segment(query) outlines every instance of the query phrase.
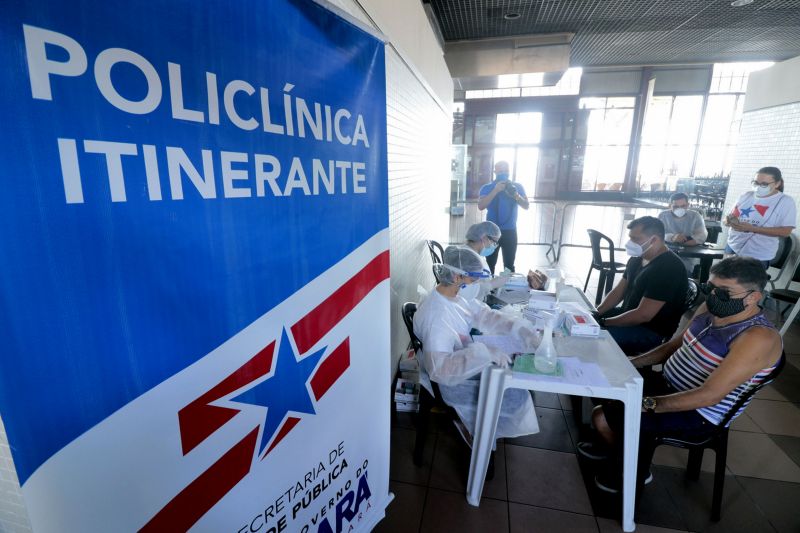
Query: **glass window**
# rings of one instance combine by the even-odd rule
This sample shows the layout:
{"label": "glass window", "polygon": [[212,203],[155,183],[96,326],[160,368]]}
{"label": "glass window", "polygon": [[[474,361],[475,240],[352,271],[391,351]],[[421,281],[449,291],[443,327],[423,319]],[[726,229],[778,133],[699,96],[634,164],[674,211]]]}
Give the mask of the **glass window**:
{"label": "glass window", "polygon": [[658,189],[673,190],[678,179],[691,176],[700,124],[703,101],[703,95],[689,95],[687,96],[658,96],[651,99],[645,117],[638,168],[639,188],[643,191],[650,191]]}
{"label": "glass window", "polygon": [[[582,68],[569,68],[562,76],[557,85],[544,87],[540,86],[543,79],[543,73],[528,73],[519,75],[500,76],[499,83],[502,87],[496,89],[474,90],[466,90],[465,99],[512,97],[548,96],[561,95],[576,95],[579,93]],[[521,83],[522,87],[507,87],[511,80],[515,83]],[[527,83],[536,86],[526,86]]]}
{"label": "glass window", "polygon": [[710,94],[721,93],[745,93],[750,73],[766,68],[774,64],[773,62],[749,62],[747,63],[719,63],[714,65],[710,90]]}
{"label": "glass window", "polygon": [[514,113],[510,114],[497,114],[497,130],[494,142],[498,144],[534,144],[539,143],[541,138],[542,118],[542,113]]}
{"label": "glass window", "polygon": [[695,96],[676,96],[674,102],[670,122],[668,144],[675,145],[696,144],[702,110],[703,98],[700,94]]}
{"label": "glass window", "polygon": [[643,145],[662,145],[666,144],[671,112],[672,101],[673,97],[669,96],[659,96],[651,98],[645,116],[641,141]]}
{"label": "glass window", "polygon": [[624,182],[634,110],[635,98],[582,98],[578,106],[583,109],[590,109],[587,125],[588,128],[586,146],[583,163],[582,190],[619,190]]}
{"label": "glass window", "polygon": [[495,116],[490,116],[488,117],[476,117],[474,129],[474,143],[494,143],[495,127]]}

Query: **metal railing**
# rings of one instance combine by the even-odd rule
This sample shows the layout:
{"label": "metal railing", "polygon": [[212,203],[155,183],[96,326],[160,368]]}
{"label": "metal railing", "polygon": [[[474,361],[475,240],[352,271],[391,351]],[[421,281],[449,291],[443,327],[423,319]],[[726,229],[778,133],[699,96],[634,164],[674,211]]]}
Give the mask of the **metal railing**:
{"label": "metal railing", "polygon": [[[591,248],[587,229],[594,229],[606,235],[618,244],[627,241],[627,226],[630,221],[641,216],[656,216],[664,209],[620,202],[589,203],[585,202],[566,202],[561,205],[560,213],[558,241],[556,260],[560,260],[562,248],[568,247]],[[617,250],[624,250],[620,246]]]}
{"label": "metal railing", "polygon": [[[633,219],[648,215],[657,216],[664,208],[621,202],[601,202],[541,200],[529,199],[530,205],[529,210],[519,209],[517,227],[519,245],[540,246],[547,246],[546,256],[556,262],[560,260],[562,248],[568,247],[591,248],[586,229],[594,229],[608,236],[619,245],[627,240],[627,225]],[[467,229],[473,224],[483,221],[486,213],[478,210],[476,199],[454,204],[464,207],[464,215],[451,215],[449,232],[450,244],[464,244]],[[625,250],[620,246],[617,250]]]}
{"label": "metal railing", "polygon": [[[552,254],[554,262],[556,258],[555,245],[556,217],[559,210],[556,201],[529,199],[529,210],[518,209],[517,229],[518,237],[518,245],[544,246],[548,248],[546,254],[547,258]],[[460,244],[465,242],[467,229],[472,225],[485,220],[485,211],[479,211],[477,207],[477,200],[467,200],[453,205],[464,207],[464,215],[451,215],[449,232],[450,244]]]}

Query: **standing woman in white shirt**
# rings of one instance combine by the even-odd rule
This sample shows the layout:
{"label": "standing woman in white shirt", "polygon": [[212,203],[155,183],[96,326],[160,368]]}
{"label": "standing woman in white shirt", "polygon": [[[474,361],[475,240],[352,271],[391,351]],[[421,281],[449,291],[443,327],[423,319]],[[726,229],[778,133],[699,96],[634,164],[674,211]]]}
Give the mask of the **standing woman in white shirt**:
{"label": "standing woman in white shirt", "polygon": [[796,226],[796,205],[793,198],[783,193],[784,183],[781,172],[777,167],[764,167],[759,169],[753,182],[753,190],[742,195],[738,200],[731,213],[727,215],[725,224],[730,228],[725,253],[751,257],[760,260],[766,269],[776,255],[781,238],[788,236]]}

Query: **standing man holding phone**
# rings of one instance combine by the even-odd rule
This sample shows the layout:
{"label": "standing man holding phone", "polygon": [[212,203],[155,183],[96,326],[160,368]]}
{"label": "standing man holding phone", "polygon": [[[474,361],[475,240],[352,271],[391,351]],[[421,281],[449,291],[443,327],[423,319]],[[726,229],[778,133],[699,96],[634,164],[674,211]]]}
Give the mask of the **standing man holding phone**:
{"label": "standing man holding phone", "polygon": [[500,250],[502,250],[504,267],[513,272],[517,246],[517,218],[519,205],[527,211],[529,205],[524,188],[519,183],[511,182],[508,161],[499,161],[494,165],[495,180],[481,187],[479,193],[478,210],[488,209],[487,214],[487,220],[495,223],[503,231],[498,243],[500,247],[486,258],[490,270],[493,275]]}

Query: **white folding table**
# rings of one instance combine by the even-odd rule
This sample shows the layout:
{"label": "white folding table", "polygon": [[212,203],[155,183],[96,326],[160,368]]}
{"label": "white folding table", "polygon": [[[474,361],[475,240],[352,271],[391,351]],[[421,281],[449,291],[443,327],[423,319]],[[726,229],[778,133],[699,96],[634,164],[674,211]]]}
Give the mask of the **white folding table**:
{"label": "white folding table", "polygon": [[[636,476],[643,379],[638,372],[606,331],[602,331],[598,338],[574,337],[558,337],[554,339],[559,355],[577,357],[582,361],[598,364],[608,384],[600,386],[593,385],[589,386],[579,381],[572,381],[566,376],[562,378],[545,377],[493,367],[486,368],[482,373],[478,400],[477,415],[467,490],[467,499],[470,505],[479,506],[490,455],[494,445],[494,436],[504,391],[508,388],[517,388],[530,390],[619,400],[625,403],[624,428],[623,493],[622,525],[625,532],[634,531],[634,510],[636,487]],[[559,288],[559,300],[576,302],[589,308],[590,304],[581,290],[567,285]]]}

